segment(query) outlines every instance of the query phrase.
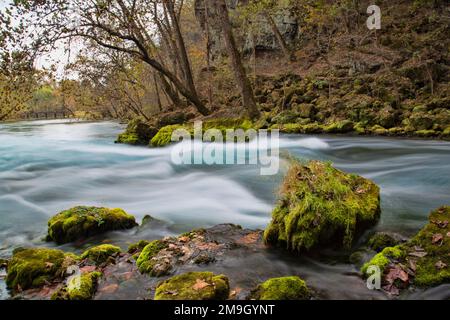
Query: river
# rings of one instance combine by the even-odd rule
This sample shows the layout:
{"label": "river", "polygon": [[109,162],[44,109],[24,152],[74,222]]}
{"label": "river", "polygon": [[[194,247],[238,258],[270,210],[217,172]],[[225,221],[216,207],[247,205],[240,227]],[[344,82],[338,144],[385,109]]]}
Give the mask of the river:
{"label": "river", "polygon": [[[9,123],[0,124],[0,257],[8,257],[16,246],[49,245],[42,240],[46,232],[46,221],[53,215],[65,209],[78,205],[87,205],[123,208],[140,220],[147,214],[167,222],[164,227],[141,234],[131,232],[117,232],[107,235],[109,240],[125,247],[127,243],[140,238],[156,238],[180,233],[194,228],[211,226],[221,223],[235,223],[247,228],[264,228],[270,220],[270,213],[275,201],[277,188],[287,168],[287,161],[282,159],[280,172],[274,176],[262,176],[258,165],[175,165],[170,158],[173,146],[155,149],[114,144],[115,139],[125,126],[115,122],[76,122],[68,120],[52,120]],[[381,187],[382,217],[376,229],[396,232],[408,238],[426,223],[429,211],[444,204],[450,205],[450,142],[370,137],[288,135],[279,138],[282,157],[289,153],[298,157],[332,161],[337,168],[372,179]],[[323,265],[316,270],[312,267],[304,271],[324,290],[331,283],[320,285],[320,269],[333,267]],[[72,244],[61,247],[67,250],[81,250]],[[7,297],[3,283],[0,287],[0,297]],[[339,297],[339,292],[328,292],[328,297]],[[334,271],[340,274],[348,272],[348,268]],[[426,294],[439,296],[439,291]]]}

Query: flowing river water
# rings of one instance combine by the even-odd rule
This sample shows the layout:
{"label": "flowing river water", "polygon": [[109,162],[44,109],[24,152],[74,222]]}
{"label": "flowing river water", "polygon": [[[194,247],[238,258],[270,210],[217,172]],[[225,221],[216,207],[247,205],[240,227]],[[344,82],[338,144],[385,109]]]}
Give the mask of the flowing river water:
{"label": "flowing river water", "polygon": [[[280,137],[279,142],[282,156],[280,172],[274,176],[260,175],[259,165],[175,165],[171,159],[172,146],[155,149],[114,144],[115,139],[125,126],[114,122],[77,122],[64,120],[0,123],[0,257],[8,257],[14,248],[21,246],[53,246],[42,240],[46,232],[46,221],[53,215],[65,209],[78,205],[87,205],[123,208],[140,220],[147,214],[168,222],[163,227],[142,232],[113,232],[96,241],[108,240],[125,248],[128,243],[141,239],[154,239],[187,231],[193,228],[207,227],[222,223],[235,223],[247,228],[265,228],[269,221],[277,190],[289,163],[282,158],[288,153],[297,157],[332,161],[337,168],[372,179],[381,187],[382,217],[376,229],[394,232],[406,237],[413,235],[425,224],[430,210],[450,202],[450,142],[366,137],[289,135]],[[369,292],[356,274],[355,266],[342,263],[280,256],[269,266],[273,273],[294,273],[302,276],[326,298],[384,298],[381,294]],[[407,298],[449,298],[450,287],[445,285],[430,290],[417,292]],[[265,268],[257,261],[249,261],[239,269]],[[8,298],[4,282],[0,281],[0,298]],[[77,244],[61,246],[65,250],[81,251]]]}

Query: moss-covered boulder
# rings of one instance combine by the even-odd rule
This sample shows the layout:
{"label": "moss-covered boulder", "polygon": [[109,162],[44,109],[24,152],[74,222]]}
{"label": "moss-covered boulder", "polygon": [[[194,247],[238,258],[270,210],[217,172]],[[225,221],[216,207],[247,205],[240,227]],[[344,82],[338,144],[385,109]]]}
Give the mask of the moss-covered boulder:
{"label": "moss-covered boulder", "polygon": [[68,260],[73,259],[73,255],[67,255],[62,251],[54,249],[40,248],[30,248],[24,249],[16,250],[8,264],[6,283],[8,287],[13,290],[19,289],[23,290],[27,289],[40,287],[47,283],[51,282],[55,279],[63,276],[65,272],[65,268],[69,265]]}
{"label": "moss-covered boulder", "polygon": [[184,274],[178,275],[168,279],[157,286],[155,294],[155,300],[225,300],[229,297],[230,289],[228,279],[225,275],[216,275],[211,272],[190,272]]}
{"label": "moss-covered boulder", "polygon": [[54,293],[51,298],[53,300],[90,300],[94,295],[96,291],[98,279],[101,279],[102,273],[100,272],[91,272],[69,278],[68,282],[65,286]]}
{"label": "moss-covered boulder", "polygon": [[119,135],[116,143],[128,144],[133,145],[148,145],[151,139],[155,136],[158,131],[156,128],[149,125],[144,120],[140,118],[136,118],[129,122],[125,132]]}
{"label": "moss-covered boulder", "polygon": [[296,276],[291,276],[289,277],[273,278],[266,281],[258,286],[251,294],[250,299],[261,300],[307,300],[311,298],[311,294],[305,282],[300,278]]}
{"label": "moss-covered boulder", "polygon": [[449,223],[450,219],[450,206],[444,206],[432,212],[429,217],[429,223],[414,237],[407,243],[393,247],[388,247],[373,257],[370,261],[363,265],[361,271],[364,276],[368,276],[367,272],[371,266],[375,266],[379,268],[383,275],[383,285],[390,290],[393,286],[401,289],[410,284],[421,287],[435,286],[444,283],[450,283],[450,227]]}
{"label": "moss-covered boulder", "polygon": [[137,226],[135,219],[132,215],[127,214],[124,210],[118,208],[114,209],[94,207],[79,206],[68,210],[63,211],[51,218],[48,223],[48,230],[47,241],[54,241],[59,244],[71,242],[108,231],[117,230],[129,229]]}
{"label": "moss-covered boulder", "polygon": [[162,147],[168,145],[173,142],[172,141],[172,136],[173,132],[179,129],[188,129],[183,126],[179,125],[171,125],[163,127],[162,127],[157,133],[151,140],[150,145],[154,147]]}
{"label": "moss-covered boulder", "polygon": [[304,164],[294,160],[282,184],[278,203],[272,213],[272,221],[266,229],[264,235],[264,239],[267,244],[281,246],[293,251],[307,251],[320,247],[340,247],[349,248],[357,237],[365,230],[376,223],[380,216],[380,199],[379,188],[373,182],[357,175],[345,173],[335,168],[329,163],[314,161]]}
{"label": "moss-covered boulder", "polygon": [[159,276],[164,275],[159,273],[155,268],[157,261],[153,259],[159,252],[167,247],[167,245],[165,242],[158,240],[154,240],[144,247],[137,260],[136,263],[141,273],[147,273],[153,276]]}
{"label": "moss-covered boulder", "polygon": [[98,245],[87,250],[81,255],[81,259],[86,259],[98,265],[104,264],[110,261],[114,261],[115,256],[117,256],[121,251],[120,247],[108,244]]}

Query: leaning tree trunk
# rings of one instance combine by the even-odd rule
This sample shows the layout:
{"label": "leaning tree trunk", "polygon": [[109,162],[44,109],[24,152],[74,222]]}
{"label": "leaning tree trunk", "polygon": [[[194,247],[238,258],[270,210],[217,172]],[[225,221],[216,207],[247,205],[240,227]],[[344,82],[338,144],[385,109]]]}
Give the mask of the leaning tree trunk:
{"label": "leaning tree trunk", "polygon": [[225,42],[231,61],[233,70],[237,84],[240,90],[243,101],[243,105],[247,112],[250,118],[254,119],[259,117],[260,113],[257,107],[252,87],[247,75],[238,50],[236,44],[229,17],[227,6],[225,0],[212,0],[215,4],[224,37]]}

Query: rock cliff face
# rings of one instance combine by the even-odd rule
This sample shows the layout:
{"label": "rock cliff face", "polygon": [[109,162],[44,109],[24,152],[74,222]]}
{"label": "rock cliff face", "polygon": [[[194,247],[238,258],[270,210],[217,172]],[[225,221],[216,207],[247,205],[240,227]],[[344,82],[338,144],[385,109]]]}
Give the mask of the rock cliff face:
{"label": "rock cliff face", "polygon": [[[249,0],[227,0],[230,16],[235,27],[235,33],[239,45],[244,52],[252,52],[255,46],[258,51],[274,51],[280,49],[275,36],[267,20],[262,15],[254,20],[244,24],[238,20],[236,12],[243,6],[247,4]],[[212,55],[213,59],[216,58],[225,52],[224,43],[223,44],[220,25],[217,21],[217,15],[212,5],[205,6],[205,0],[195,0],[195,14],[203,30],[209,29]],[[299,25],[296,18],[288,8],[281,9],[272,16],[285,40],[288,45],[293,45],[299,34]],[[208,16],[208,21],[205,20]]]}

